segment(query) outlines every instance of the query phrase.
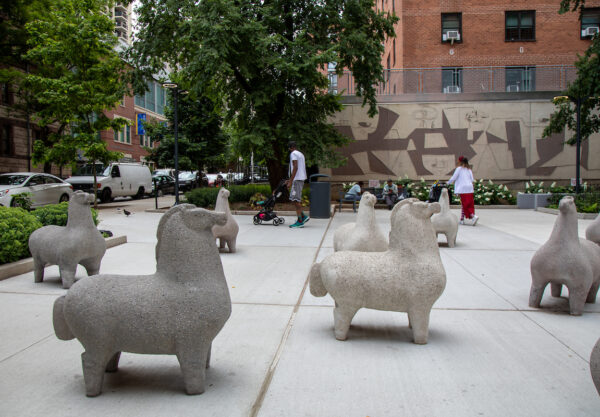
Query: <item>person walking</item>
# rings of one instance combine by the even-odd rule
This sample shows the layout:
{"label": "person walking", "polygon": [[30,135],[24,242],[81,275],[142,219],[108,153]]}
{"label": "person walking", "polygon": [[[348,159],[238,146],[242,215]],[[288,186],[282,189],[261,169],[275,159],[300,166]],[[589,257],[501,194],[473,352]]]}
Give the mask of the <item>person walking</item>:
{"label": "person walking", "polygon": [[461,216],[460,223],[475,226],[478,220],[478,216],[475,215],[474,206],[474,190],[473,183],[474,181],[471,168],[466,157],[461,156],[458,158],[457,167],[452,176],[448,181],[449,184],[455,183],[454,192],[459,195],[461,202]]}
{"label": "person walking", "polygon": [[386,184],[384,186],[383,190],[383,194],[384,198],[389,210],[392,210],[393,206],[398,200],[398,189],[397,185],[393,183],[392,179],[388,179]]}
{"label": "person walking", "polygon": [[299,150],[298,152],[296,144],[293,140],[288,146],[290,151],[290,162],[289,167],[290,175],[287,184],[289,191],[289,199],[295,206],[297,217],[297,222],[289,226],[291,228],[303,228],[304,224],[311,218],[303,213],[301,204],[302,198],[302,192],[305,180],[307,179],[305,160],[304,156]]}

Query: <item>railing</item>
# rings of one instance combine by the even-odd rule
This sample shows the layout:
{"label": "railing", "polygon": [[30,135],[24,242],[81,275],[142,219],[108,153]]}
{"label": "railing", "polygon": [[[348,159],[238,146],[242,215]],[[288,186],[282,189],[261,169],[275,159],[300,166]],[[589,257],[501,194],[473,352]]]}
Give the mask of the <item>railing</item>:
{"label": "railing", "polygon": [[[553,91],[563,91],[576,77],[576,68],[572,66],[560,65],[562,66],[505,66],[446,68],[413,68],[384,70],[385,82],[377,85],[377,94],[381,96],[390,95],[440,93],[452,94],[471,93],[518,92]],[[345,70],[342,75],[337,76],[333,73],[329,73],[330,90],[339,92],[345,96],[356,96],[356,86],[351,72]]]}

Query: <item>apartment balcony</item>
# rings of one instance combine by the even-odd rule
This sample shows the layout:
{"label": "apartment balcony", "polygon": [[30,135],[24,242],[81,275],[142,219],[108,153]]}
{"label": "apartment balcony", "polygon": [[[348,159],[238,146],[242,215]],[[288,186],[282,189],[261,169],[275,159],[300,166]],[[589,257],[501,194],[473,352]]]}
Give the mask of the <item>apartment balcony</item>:
{"label": "apartment balcony", "polygon": [[117,10],[127,12],[127,6],[122,3],[118,2],[116,2],[114,7],[116,12]]}
{"label": "apartment balcony", "polygon": [[115,22],[115,25],[117,29],[121,28],[127,31],[128,25],[126,21],[119,21],[119,20]]}
{"label": "apartment balcony", "polygon": [[[539,66],[493,66],[487,67],[421,68],[393,69],[384,70],[384,77],[385,81],[377,85],[377,95],[382,96],[443,94],[457,98],[463,94],[484,93],[518,93],[541,92],[555,92],[565,90],[570,82],[576,80],[576,69],[573,65]],[[350,71],[345,71],[340,75],[334,78],[333,73],[329,73],[330,85],[330,91],[338,91],[344,96],[356,96],[356,88],[353,76]]]}
{"label": "apartment balcony", "polygon": [[127,21],[127,12],[126,12],[119,10],[115,10],[114,16],[117,21]]}

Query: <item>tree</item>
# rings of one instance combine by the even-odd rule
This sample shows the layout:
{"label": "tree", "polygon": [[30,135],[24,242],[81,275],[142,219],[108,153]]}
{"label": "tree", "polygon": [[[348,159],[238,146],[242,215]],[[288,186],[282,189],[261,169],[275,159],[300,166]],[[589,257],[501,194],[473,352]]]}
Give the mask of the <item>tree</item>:
{"label": "tree", "polygon": [[[56,130],[34,144],[33,162],[37,164],[55,163],[61,166],[75,163],[77,153],[81,152],[90,162],[115,160],[121,157],[120,153],[107,151],[106,143],[100,139],[99,132],[103,130],[120,130],[127,122],[123,119],[109,119],[103,112],[115,107],[128,91],[127,69],[115,49],[117,42],[114,32],[114,23],[105,13],[108,0],[59,0],[41,16],[25,25],[28,36],[28,49],[23,58],[34,65],[35,70],[22,76],[18,82],[30,107],[35,110],[34,117],[38,125],[44,127],[55,126]],[[96,193],[96,181],[94,181],[94,192]]]}
{"label": "tree", "polygon": [[[576,141],[576,106],[571,105],[571,100],[581,99],[581,140],[587,140],[592,133],[600,132],[600,117],[595,110],[600,108],[600,36],[596,34],[591,45],[575,64],[577,71],[577,77],[564,93],[565,98],[555,99],[557,110],[551,115],[549,125],[545,128],[543,136],[547,137],[555,133],[561,133],[567,126],[574,134],[567,142],[573,145]],[[559,13],[583,11],[585,4],[585,0],[562,0]]]}
{"label": "tree", "polygon": [[[222,129],[222,119],[214,109],[214,103],[206,97],[197,98],[192,94],[178,95],[178,163],[180,170],[202,170],[206,166],[212,169],[226,165],[226,154],[225,149],[229,141],[229,137]],[[174,167],[174,114],[172,106],[167,106],[165,114],[169,123],[156,123],[146,122],[145,126],[147,133],[151,140],[160,142],[158,147],[146,148],[149,154],[146,159],[151,160],[161,167]],[[169,103],[173,102],[172,94]]]}
{"label": "tree", "polygon": [[342,161],[335,149],[347,143],[348,139],[335,130],[327,119],[342,108],[339,96],[328,91],[327,64],[335,61],[339,74],[346,68],[353,72],[357,93],[369,107],[369,115],[377,113],[375,84],[383,80],[382,54],[384,38],[395,36],[394,25],[398,18],[376,11],[373,0],[207,0],[199,2],[192,0],[141,0],[138,10],[138,38],[130,55],[137,69],[155,74],[164,62],[179,70],[180,75],[199,96],[206,95],[219,103],[233,134],[233,144],[238,153],[264,159],[268,168],[271,185],[276,186],[285,175],[284,164],[287,159],[287,143],[294,139],[310,164],[318,163],[334,166]]}

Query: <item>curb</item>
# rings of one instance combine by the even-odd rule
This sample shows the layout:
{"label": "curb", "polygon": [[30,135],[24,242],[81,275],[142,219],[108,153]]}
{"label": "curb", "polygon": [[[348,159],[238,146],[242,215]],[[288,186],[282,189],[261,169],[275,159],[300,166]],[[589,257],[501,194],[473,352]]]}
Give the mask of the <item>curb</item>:
{"label": "curb", "polygon": [[[15,262],[2,265],[0,265],[0,280],[2,280],[26,273],[33,271],[33,258],[29,257]],[[115,236],[105,239],[107,247],[107,249],[116,246],[127,243],[127,238],[126,234],[121,236]]]}
{"label": "curb", "polygon": [[[577,218],[579,219],[590,220],[594,220],[598,215],[599,214],[591,213],[577,213]],[[535,210],[540,212],[549,214],[558,215],[560,210],[556,209],[542,207],[539,207],[535,209]]]}

